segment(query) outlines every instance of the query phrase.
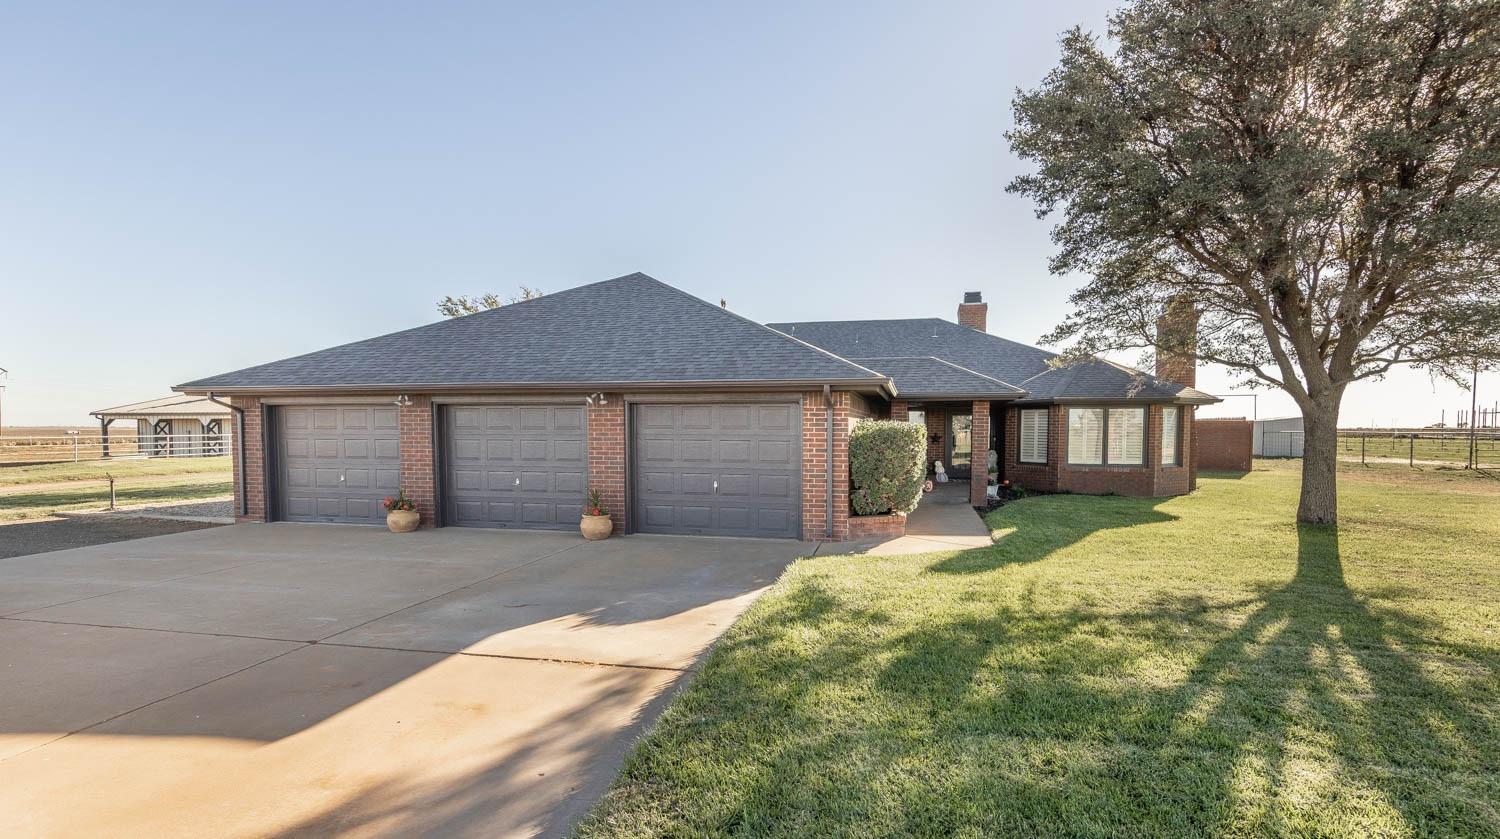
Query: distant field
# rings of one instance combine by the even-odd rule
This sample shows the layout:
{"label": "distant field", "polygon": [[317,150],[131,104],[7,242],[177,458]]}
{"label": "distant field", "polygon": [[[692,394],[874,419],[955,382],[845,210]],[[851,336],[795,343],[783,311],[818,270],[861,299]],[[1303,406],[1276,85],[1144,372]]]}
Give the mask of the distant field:
{"label": "distant field", "polygon": [[115,477],[117,505],[212,499],[232,495],[232,462],[229,456],[198,458],[163,458],[120,461],[95,461],[8,467],[0,470],[0,522],[45,517],[55,513],[105,509],[109,500],[108,475]]}
{"label": "distant field", "polygon": [[[1372,434],[1364,438],[1364,453],[1367,458],[1389,458],[1406,459],[1410,456],[1417,460],[1462,464],[1467,460],[1469,444],[1467,439],[1419,439],[1411,441],[1403,437]],[[1480,465],[1500,467],[1500,440],[1493,438],[1478,438],[1477,447]],[[1345,436],[1340,438],[1339,450],[1341,459],[1359,460],[1361,452],[1361,439],[1356,436]],[[1414,441],[1414,453],[1410,449]]]}

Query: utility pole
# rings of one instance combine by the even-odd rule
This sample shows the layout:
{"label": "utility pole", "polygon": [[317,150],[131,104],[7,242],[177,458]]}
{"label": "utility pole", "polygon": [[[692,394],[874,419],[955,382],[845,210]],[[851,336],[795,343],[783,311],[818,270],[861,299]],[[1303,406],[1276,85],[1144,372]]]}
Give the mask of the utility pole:
{"label": "utility pole", "polygon": [[1474,421],[1477,408],[1477,389],[1478,361],[1476,357],[1471,388],[1470,431],[1470,441],[1469,464],[1467,468],[1477,469],[1478,465],[1477,454],[1476,422]]}
{"label": "utility pole", "polygon": [[[5,388],[4,384],[0,384],[0,434],[3,434],[3,393]],[[0,377],[8,377],[8,371],[4,368],[0,368]]]}

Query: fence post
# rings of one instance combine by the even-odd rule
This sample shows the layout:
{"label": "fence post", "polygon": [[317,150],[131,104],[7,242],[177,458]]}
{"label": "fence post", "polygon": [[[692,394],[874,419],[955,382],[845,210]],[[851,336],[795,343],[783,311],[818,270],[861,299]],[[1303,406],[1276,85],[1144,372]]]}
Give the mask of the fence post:
{"label": "fence post", "polygon": [[1366,466],[1366,435],[1362,434],[1361,437],[1361,464]]}
{"label": "fence post", "polygon": [[106,473],[106,476],[109,482],[109,510],[115,510],[116,504],[115,481],[111,473]]}
{"label": "fence post", "polygon": [[1414,467],[1414,448],[1415,434],[1409,435],[1409,467]]}

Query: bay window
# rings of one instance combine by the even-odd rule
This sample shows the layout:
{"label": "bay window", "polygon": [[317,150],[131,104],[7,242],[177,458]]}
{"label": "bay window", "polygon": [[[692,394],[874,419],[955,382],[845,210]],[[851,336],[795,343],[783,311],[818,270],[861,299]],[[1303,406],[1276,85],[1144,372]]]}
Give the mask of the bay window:
{"label": "bay window", "polygon": [[1161,438],[1162,465],[1180,465],[1179,454],[1180,424],[1180,407],[1169,406],[1162,409]]}
{"label": "bay window", "polygon": [[1144,464],[1146,413],[1144,407],[1085,407],[1068,409],[1068,463],[1078,465],[1140,465]]}

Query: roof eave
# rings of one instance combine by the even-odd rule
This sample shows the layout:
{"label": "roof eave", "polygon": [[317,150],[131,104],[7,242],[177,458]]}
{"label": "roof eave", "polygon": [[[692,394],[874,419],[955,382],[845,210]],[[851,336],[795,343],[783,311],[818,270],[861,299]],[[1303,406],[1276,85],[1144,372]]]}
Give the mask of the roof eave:
{"label": "roof eave", "polygon": [[1122,404],[1157,404],[1200,405],[1215,404],[1223,400],[1212,397],[1205,398],[1164,396],[1108,397],[1063,396],[1058,397],[1024,398],[1017,401],[1026,404],[1103,404],[1107,405]]}
{"label": "roof eave", "polygon": [[193,395],[248,396],[299,393],[357,394],[376,393],[424,393],[550,392],[653,391],[747,391],[820,389],[825,385],[842,390],[895,396],[897,392],[893,381],[888,378],[749,380],[533,382],[451,383],[370,383],[327,385],[220,386],[189,383],[173,386],[174,391]]}
{"label": "roof eave", "polygon": [[983,393],[926,393],[901,391],[901,399],[913,401],[924,400],[929,401],[960,400],[1016,401],[1025,397],[1024,392],[1005,394]]}

